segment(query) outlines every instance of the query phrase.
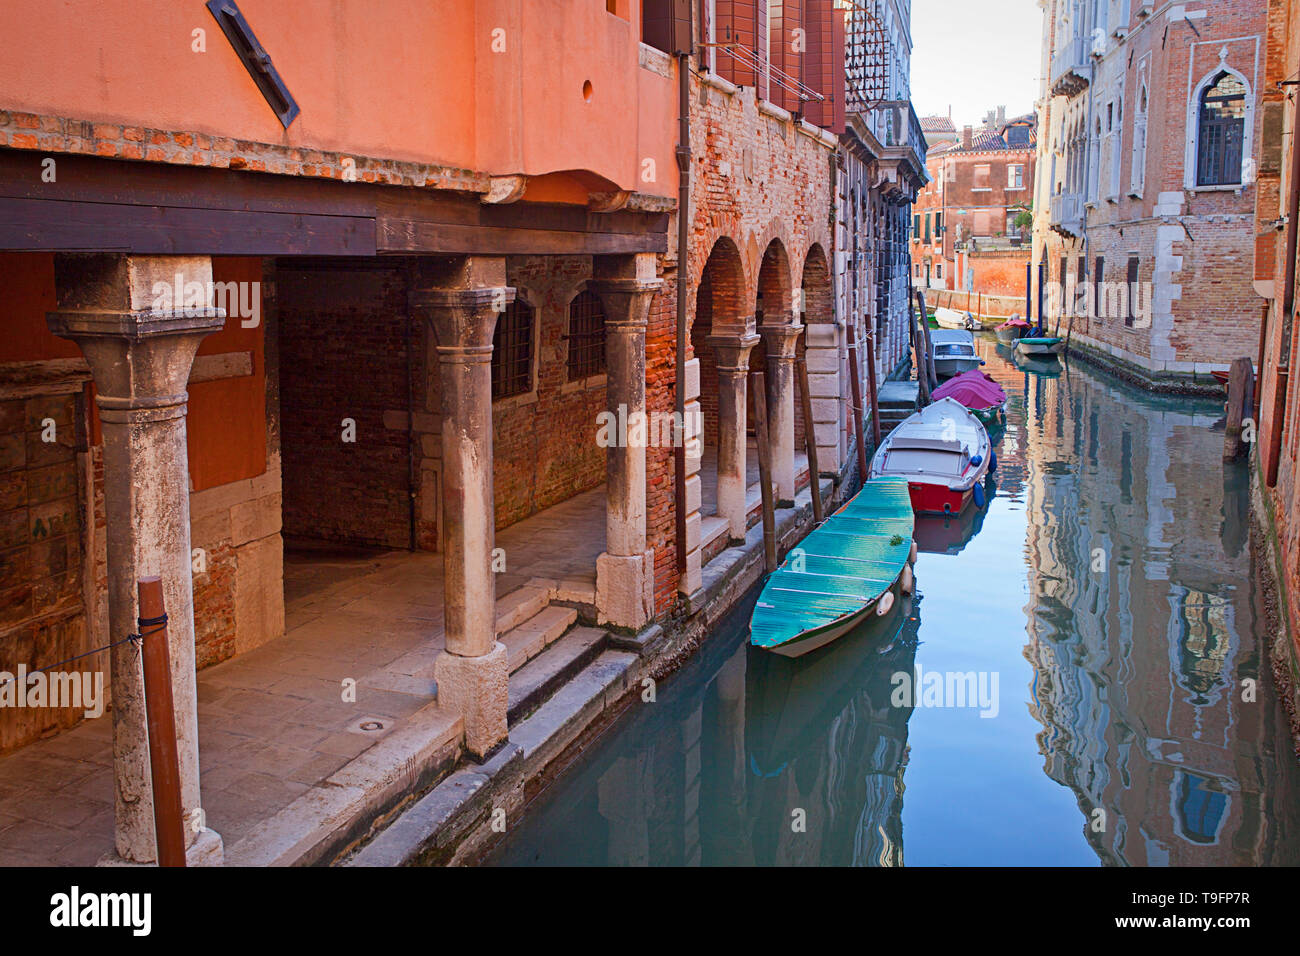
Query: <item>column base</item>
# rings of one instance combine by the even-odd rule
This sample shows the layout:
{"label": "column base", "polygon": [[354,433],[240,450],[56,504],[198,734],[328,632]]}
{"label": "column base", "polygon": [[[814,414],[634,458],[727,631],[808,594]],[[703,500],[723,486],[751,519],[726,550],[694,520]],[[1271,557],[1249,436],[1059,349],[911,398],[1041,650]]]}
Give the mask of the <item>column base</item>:
{"label": "column base", "polygon": [[[186,867],[219,867],[224,865],[224,845],[221,836],[214,830],[204,828],[198,834],[194,842],[186,848]],[[148,867],[157,866],[156,862],[142,863],[123,859],[115,851],[99,859],[97,867]]]}
{"label": "column base", "polygon": [[653,618],[654,597],[653,552],[648,551],[640,555],[623,556],[604,553],[597,558],[596,593],[596,604],[599,623],[637,631]]}
{"label": "column base", "polygon": [[474,760],[483,761],[508,737],[507,717],[509,668],[506,647],[498,641],[488,654],[476,657],[463,657],[442,651],[435,662],[438,707],[460,715],[463,719],[466,751]]}

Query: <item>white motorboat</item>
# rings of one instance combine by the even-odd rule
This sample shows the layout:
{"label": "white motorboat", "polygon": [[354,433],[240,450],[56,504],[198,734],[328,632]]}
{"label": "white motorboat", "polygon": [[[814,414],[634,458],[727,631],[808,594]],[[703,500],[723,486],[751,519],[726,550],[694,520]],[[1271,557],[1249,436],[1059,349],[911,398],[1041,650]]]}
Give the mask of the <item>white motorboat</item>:
{"label": "white motorboat", "polygon": [[980,367],[984,364],[984,360],[977,355],[975,348],[974,336],[969,331],[940,329],[931,331],[930,336],[934,351],[935,372],[939,377],[949,378]]}
{"label": "white motorboat", "polygon": [[961,514],[972,501],[981,509],[986,503],[983,482],[988,473],[997,467],[987,430],[970,410],[952,398],[943,398],[911,416],[895,428],[882,443],[872,462],[870,477],[898,477],[907,479],[913,510],[919,514]]}

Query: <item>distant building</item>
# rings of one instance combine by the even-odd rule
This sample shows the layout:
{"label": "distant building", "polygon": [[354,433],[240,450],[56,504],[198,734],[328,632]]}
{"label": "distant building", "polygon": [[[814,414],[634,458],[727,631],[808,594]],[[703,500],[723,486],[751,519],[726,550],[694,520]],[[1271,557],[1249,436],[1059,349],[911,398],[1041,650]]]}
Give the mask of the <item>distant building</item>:
{"label": "distant building", "polygon": [[1105,308],[1072,310],[1048,297],[1051,320],[1063,315],[1077,347],[1154,388],[1184,388],[1208,380],[1208,373],[1257,350],[1260,312],[1247,251],[1254,245],[1255,179],[1263,113],[1259,110],[1266,29],[1266,0],[1213,4],[1138,3],[1127,0],[1045,0],[1033,260],[1066,300],[1105,293]]}
{"label": "distant building", "polygon": [[967,126],[955,141],[931,146],[926,160],[931,182],[922,190],[914,208],[910,249],[914,285],[924,289],[971,290],[987,295],[1024,296],[1025,266],[1030,257],[1029,230],[1015,224],[1018,217],[1029,212],[1036,157],[1036,117],[1031,115],[1006,121],[1004,106],[989,116],[1002,121],[996,126],[977,129]]}

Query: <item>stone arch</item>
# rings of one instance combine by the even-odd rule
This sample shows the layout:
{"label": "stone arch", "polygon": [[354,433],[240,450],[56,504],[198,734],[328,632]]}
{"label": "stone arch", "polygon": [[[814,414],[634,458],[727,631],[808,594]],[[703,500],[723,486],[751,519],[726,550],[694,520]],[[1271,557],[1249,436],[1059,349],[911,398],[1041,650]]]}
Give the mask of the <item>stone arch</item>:
{"label": "stone arch", "polygon": [[763,251],[757,275],[755,317],[758,325],[788,325],[797,320],[793,317],[792,272],[789,254],[785,245],[780,238],[773,238]]}
{"label": "stone arch", "polygon": [[[834,290],[829,262],[823,244],[815,242],[808,248],[801,269],[799,298],[803,307],[798,317],[804,326],[799,349],[808,368],[809,388],[813,402],[815,426],[819,433],[818,450],[819,470],[834,472],[838,466],[838,435],[841,428],[840,376],[839,331],[835,319]],[[801,412],[802,398],[796,379],[794,392],[795,408],[795,449],[806,449],[805,428]]]}

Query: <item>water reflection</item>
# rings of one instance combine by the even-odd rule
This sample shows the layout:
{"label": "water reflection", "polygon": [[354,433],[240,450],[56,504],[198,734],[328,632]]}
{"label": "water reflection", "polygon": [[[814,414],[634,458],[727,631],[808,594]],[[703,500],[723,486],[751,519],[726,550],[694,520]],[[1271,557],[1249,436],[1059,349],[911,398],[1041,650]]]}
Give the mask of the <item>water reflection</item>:
{"label": "water reflection", "polygon": [[1039,739],[1048,776],[1072,790],[1084,815],[1084,834],[1104,863],[1194,865],[1290,864],[1296,860],[1295,761],[1268,674],[1261,672],[1261,623],[1255,617],[1248,550],[1249,476],[1244,466],[1220,463],[1221,433],[1211,430],[1221,410],[1214,404],[1147,396],[1075,364],[1035,397],[1027,458],[1028,658],[1035,670],[1035,716],[1044,727]]}
{"label": "water reflection", "polygon": [[[1217,403],[1152,397],[1077,362],[1043,371],[1017,363],[982,336],[986,369],[1008,392],[1008,422],[998,441],[999,487],[986,512],[918,522],[917,599],[868,633],[850,635],[811,656],[793,661],[749,649],[744,638],[754,595],[718,627],[696,657],[648,704],[640,704],[577,762],[516,827],[492,859],[502,864],[687,865],[895,865],[910,864],[1290,865],[1300,861],[1300,809],[1289,733],[1274,691],[1250,581],[1248,473],[1239,465],[1222,465]],[[891,675],[915,668],[931,672],[1001,674],[1001,706],[993,720],[956,708],[891,706]]]}

